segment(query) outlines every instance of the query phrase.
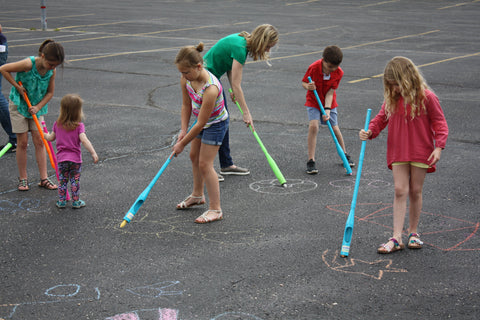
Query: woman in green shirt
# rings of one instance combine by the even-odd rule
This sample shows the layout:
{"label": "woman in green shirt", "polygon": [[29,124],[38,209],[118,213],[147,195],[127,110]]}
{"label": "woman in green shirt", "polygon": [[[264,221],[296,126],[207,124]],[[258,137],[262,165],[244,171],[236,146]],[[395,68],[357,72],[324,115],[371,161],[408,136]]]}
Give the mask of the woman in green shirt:
{"label": "woman in green shirt", "polygon": [[[233,96],[239,103],[243,112],[243,121],[248,125],[253,126],[253,121],[245,99],[241,85],[244,66],[248,56],[252,57],[254,61],[261,60],[268,60],[270,49],[278,43],[279,36],[276,28],[268,24],[263,24],[256,27],[251,34],[244,31],[237,34],[232,34],[221,39],[205,54],[204,59],[207,69],[219,79],[226,73],[233,92],[231,96],[233,102]],[[229,132],[228,129],[219,151],[220,169],[220,174],[235,175],[247,175],[250,173],[248,169],[241,168],[233,164],[233,161],[230,155],[229,140]],[[225,108],[227,105],[224,91]],[[223,177],[219,176],[219,180],[223,181]]]}

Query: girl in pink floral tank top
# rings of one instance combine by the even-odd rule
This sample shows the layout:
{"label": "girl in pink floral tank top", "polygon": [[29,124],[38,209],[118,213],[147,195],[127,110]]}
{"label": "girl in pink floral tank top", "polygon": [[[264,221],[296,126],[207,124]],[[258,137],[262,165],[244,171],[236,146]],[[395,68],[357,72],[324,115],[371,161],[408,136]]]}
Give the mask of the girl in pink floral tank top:
{"label": "girl in pink floral tank top", "polygon": [[[174,155],[179,155],[187,144],[191,143],[190,158],[192,163],[193,181],[193,192],[177,205],[175,209],[182,210],[198,205],[202,205],[206,203],[204,192],[205,185],[209,198],[208,209],[194,221],[198,223],[207,223],[223,219],[223,214],[220,203],[220,191],[218,178],[213,166],[214,160],[228,128],[229,118],[224,103],[221,84],[215,76],[204,68],[203,59],[200,54],[203,50],[203,42],[196,46],[183,47],[177,54],[175,62],[178,69],[182,76],[180,81],[182,93],[181,128],[177,142],[173,148]],[[188,126],[192,112],[197,119],[189,131]]]}

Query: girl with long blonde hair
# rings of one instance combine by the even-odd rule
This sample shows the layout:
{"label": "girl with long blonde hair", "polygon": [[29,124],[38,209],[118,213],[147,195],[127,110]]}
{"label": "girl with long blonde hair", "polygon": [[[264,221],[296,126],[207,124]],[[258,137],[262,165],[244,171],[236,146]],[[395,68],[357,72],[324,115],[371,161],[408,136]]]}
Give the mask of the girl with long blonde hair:
{"label": "girl with long blonde hair", "polygon": [[444,114],[437,97],[429,87],[416,66],[410,59],[403,57],[395,57],[387,63],[384,73],[384,96],[385,100],[379,112],[370,123],[368,131],[360,130],[359,135],[361,140],[374,139],[388,124],[387,155],[387,166],[393,171],[394,185],[393,222],[393,235],[388,241],[378,247],[377,252],[384,254],[395,252],[405,247],[402,240],[403,229],[407,206],[407,200],[409,200],[409,222],[407,247],[411,249],[421,249],[423,244],[417,231],[423,203],[423,185],[426,174],[436,170],[436,164],[440,159],[442,151],[445,147],[448,135],[448,127]]}

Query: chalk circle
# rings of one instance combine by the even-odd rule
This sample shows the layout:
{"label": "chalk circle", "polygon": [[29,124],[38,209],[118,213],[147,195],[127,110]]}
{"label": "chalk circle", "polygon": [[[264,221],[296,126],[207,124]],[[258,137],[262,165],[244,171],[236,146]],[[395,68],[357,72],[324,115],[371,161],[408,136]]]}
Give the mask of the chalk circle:
{"label": "chalk circle", "polygon": [[368,184],[368,186],[376,188],[383,188],[388,187],[392,184],[391,183],[381,180],[376,180],[372,179]]}
{"label": "chalk circle", "polygon": [[288,179],[285,185],[281,186],[276,178],[271,180],[263,180],[254,182],[249,185],[250,189],[256,192],[262,193],[275,194],[293,194],[305,192],[313,190],[317,188],[317,183],[308,180],[296,179]]}
{"label": "chalk circle", "polygon": [[[80,289],[80,285],[74,284],[69,284],[67,285],[58,285],[50,288],[45,291],[45,295],[51,296],[54,297],[70,297],[74,296],[78,293]],[[73,292],[69,293],[65,293],[63,292],[71,291]],[[56,291],[60,291],[58,293],[54,292]]]}
{"label": "chalk circle", "polygon": [[118,223],[113,227],[125,234],[145,234],[158,235],[163,233],[167,233],[171,232],[175,230],[175,226],[171,225],[166,221],[158,220],[160,221],[143,220],[139,221],[133,220],[131,223],[127,224],[124,228],[120,228]]}
{"label": "chalk circle", "polygon": [[[373,179],[361,179],[361,180],[360,184],[375,188],[385,188],[390,186],[391,184],[388,182],[383,180]],[[355,185],[355,180],[351,179],[339,179],[341,180],[336,180],[329,182],[330,185],[334,187],[341,188],[353,188]]]}

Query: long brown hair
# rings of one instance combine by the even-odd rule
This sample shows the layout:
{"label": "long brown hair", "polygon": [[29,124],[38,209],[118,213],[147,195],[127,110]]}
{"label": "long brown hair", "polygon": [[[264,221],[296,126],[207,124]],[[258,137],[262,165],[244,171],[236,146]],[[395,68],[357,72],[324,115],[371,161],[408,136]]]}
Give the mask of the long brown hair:
{"label": "long brown hair", "polygon": [[67,94],[61,99],[60,108],[60,112],[59,116],[57,120],[57,125],[59,125],[64,129],[68,131],[76,129],[84,117],[82,108],[83,102],[82,98],[77,94]]}
{"label": "long brown hair", "polygon": [[254,61],[261,60],[269,60],[269,53],[266,51],[268,46],[272,46],[276,44],[279,39],[279,35],[277,29],[273,26],[269,24],[263,24],[258,26],[253,30],[251,34],[243,30],[239,35],[247,39],[247,49],[249,54],[253,59]]}
{"label": "long brown hair", "polygon": [[[387,118],[397,111],[397,103],[400,98],[400,96],[404,98],[405,108],[407,103],[411,106],[410,115],[411,119],[414,119],[416,115],[420,115],[422,111],[426,111],[425,104],[426,95],[425,90],[427,89],[431,90],[427,84],[421,73],[414,63],[409,58],[398,56],[390,60],[387,64],[385,68],[383,80],[384,84],[384,91],[385,109]],[[397,83],[400,89],[400,94],[396,94],[392,87],[391,82]]]}
{"label": "long brown hair", "polygon": [[58,62],[63,65],[65,57],[64,49],[62,45],[59,43],[51,39],[47,39],[40,45],[38,53],[39,56],[44,55],[46,60],[50,61],[54,61]]}

